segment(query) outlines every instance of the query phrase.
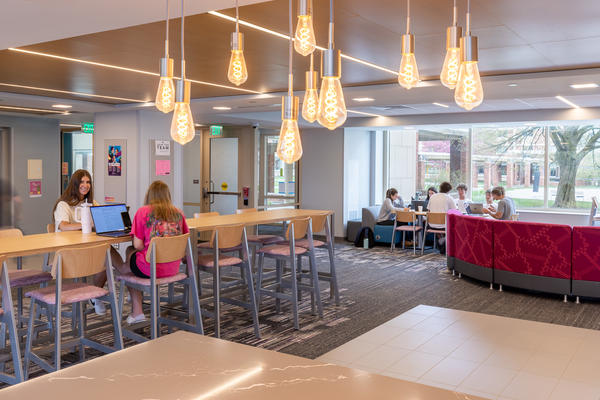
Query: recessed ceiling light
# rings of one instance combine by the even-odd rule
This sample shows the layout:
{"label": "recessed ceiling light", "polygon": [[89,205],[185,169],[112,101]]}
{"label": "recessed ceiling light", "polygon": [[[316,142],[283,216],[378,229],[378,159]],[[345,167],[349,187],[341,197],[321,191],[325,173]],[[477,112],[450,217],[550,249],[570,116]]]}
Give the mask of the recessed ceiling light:
{"label": "recessed ceiling light", "polygon": [[574,89],[584,89],[595,88],[599,87],[599,85],[595,83],[586,83],[584,84],[571,84],[570,87]]}
{"label": "recessed ceiling light", "polygon": [[71,105],[61,104],[56,104],[51,106],[54,108],[63,109],[68,109],[73,107]]}
{"label": "recessed ceiling light", "polygon": [[519,85],[515,83],[511,83],[506,86],[512,87],[516,87]]}
{"label": "recessed ceiling light", "polygon": [[79,124],[73,124],[61,123],[60,126],[62,127],[66,127],[79,128],[82,126]]}
{"label": "recessed ceiling light", "polygon": [[441,103],[433,102],[432,104],[442,107],[447,108],[449,108],[449,106]]}
{"label": "recessed ceiling light", "polygon": [[223,106],[213,106],[215,107],[211,107],[215,110],[231,110],[231,107]]}
{"label": "recessed ceiling light", "polygon": [[360,97],[358,98],[353,98],[354,101],[361,102],[370,102],[375,100],[373,98],[365,97]]}
{"label": "recessed ceiling light", "polygon": [[33,108],[27,107],[9,106],[1,105],[0,107],[0,111],[3,110],[9,110],[26,111],[30,111],[43,113],[64,114],[68,114],[63,111],[53,110],[47,109]]}
{"label": "recessed ceiling light", "polygon": [[555,98],[570,106],[574,108],[580,108],[579,106],[572,102],[561,96],[555,96]]}

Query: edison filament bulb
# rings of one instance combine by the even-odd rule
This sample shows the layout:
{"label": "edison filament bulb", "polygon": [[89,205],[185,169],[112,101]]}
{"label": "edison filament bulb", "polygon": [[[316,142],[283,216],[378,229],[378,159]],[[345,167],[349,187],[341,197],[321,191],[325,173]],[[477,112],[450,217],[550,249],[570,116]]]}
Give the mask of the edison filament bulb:
{"label": "edison filament bulb", "polygon": [[195,135],[195,127],[189,102],[190,96],[190,81],[179,80],[177,84],[177,99],[175,106],[171,127],[170,134],[173,140],[182,145],[184,145],[192,140]]}
{"label": "edison filament bulb", "polygon": [[230,60],[228,70],[228,80],[237,86],[243,84],[248,79],[248,73],[243,50],[243,33],[232,33],[232,42],[231,40],[232,47]]}
{"label": "edison filament bulb", "polygon": [[414,51],[414,35],[410,34],[405,34],[402,38],[402,57],[400,67],[399,69],[398,82],[401,86],[407,89],[411,89],[417,85],[420,79]]}
{"label": "edison filament bulb", "polygon": [[174,110],[175,102],[175,89],[172,77],[173,75],[173,59],[167,58],[162,58],[160,66],[161,77],[160,78],[155,101],[155,105],[158,110],[164,113],[168,113]]}
{"label": "edison filament bulb", "polygon": [[303,153],[299,129],[297,121],[298,115],[298,104],[299,100],[297,96],[288,95],[283,97],[282,102],[282,121],[277,148],[277,154],[280,159],[287,164],[291,164],[297,161],[301,158]]}

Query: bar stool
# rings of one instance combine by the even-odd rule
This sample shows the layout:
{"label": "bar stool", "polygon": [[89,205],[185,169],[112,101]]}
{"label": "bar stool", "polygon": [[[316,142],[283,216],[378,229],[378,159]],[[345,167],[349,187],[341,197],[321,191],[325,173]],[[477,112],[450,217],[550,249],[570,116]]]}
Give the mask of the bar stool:
{"label": "bar stool", "polygon": [[[26,296],[31,298],[30,315],[26,345],[24,365],[24,375],[26,380],[28,376],[29,363],[34,362],[46,371],[51,372],[61,369],[62,332],[61,327],[62,305],[69,304],[74,306],[73,318],[77,320],[77,332],[73,332],[76,340],[70,342],[67,346],[79,347],[79,353],[81,362],[85,359],[85,346],[107,353],[122,349],[123,345],[122,335],[117,304],[110,252],[108,243],[71,249],[62,249],[56,252],[55,261],[53,265],[53,271],[56,278],[55,284],[47,287],[27,292]],[[110,302],[114,333],[114,347],[109,347],[85,337],[85,327],[82,304],[91,299],[99,299]],[[34,324],[36,309],[39,304],[47,305],[54,318],[54,365],[49,363],[32,351],[32,343],[37,328]],[[96,274],[104,270],[107,272],[108,290],[79,281],[79,279]],[[74,282],[63,282],[63,279],[74,279]],[[41,349],[42,353],[49,349]]]}
{"label": "bar stool", "polygon": [[[299,290],[310,291],[312,300],[316,299],[319,317],[323,316],[321,299],[318,284],[318,275],[313,243],[311,217],[291,220],[288,225],[286,235],[289,245],[272,245],[263,247],[258,250],[259,258],[257,288],[258,302],[260,306],[262,294],[276,298],[276,310],[280,312],[281,299],[291,301],[295,329],[299,329],[298,310],[298,304]],[[301,282],[302,274],[298,274],[296,258],[305,254],[309,257],[311,285],[306,285]],[[276,259],[276,277],[275,282],[263,287],[264,263],[264,257]],[[286,262],[289,262],[290,268],[289,282],[283,279],[284,270]],[[297,247],[295,241],[306,237],[307,247]],[[291,294],[287,294],[282,291],[286,288],[291,289]],[[272,286],[275,289],[267,289]],[[314,300],[310,303],[314,306]]]}
{"label": "bar stool", "polygon": [[[441,234],[446,235],[446,228],[445,230],[446,222],[446,213],[428,212],[423,236],[423,244],[421,250],[421,256],[424,253],[425,241],[427,233],[434,233],[433,249],[437,248],[436,247],[436,240],[435,235]],[[436,228],[430,227],[430,224],[444,225],[444,228]]]}
{"label": "bar stool", "polygon": [[22,382],[24,378],[21,357],[19,342],[19,338],[15,322],[14,310],[13,305],[10,286],[10,282],[8,268],[4,260],[0,260],[1,264],[1,274],[0,285],[2,292],[2,308],[0,308],[0,322],[3,326],[2,331],[2,336],[0,348],[5,348],[6,344],[6,338],[4,337],[5,325],[8,329],[10,343],[14,374],[12,375],[5,373],[4,362],[2,364],[2,370],[0,370],[0,381],[9,384],[14,384]]}
{"label": "bar stool", "polygon": [[[274,244],[283,240],[282,236],[272,235],[258,235],[258,226],[257,224],[256,229],[257,234],[247,236],[249,246],[252,247],[252,266],[254,267],[256,264],[256,254],[257,250],[264,246]],[[247,208],[245,209],[237,209],[235,214],[243,214],[256,213],[259,211],[255,208]]]}
{"label": "bar stool", "polygon": [[[392,235],[391,251],[395,250],[395,237],[396,231],[402,232],[402,249],[405,249],[405,240],[406,232],[413,232],[413,254],[416,254],[417,232],[421,231],[422,227],[417,225],[417,220],[416,215],[414,211],[396,211],[396,217],[394,221],[394,229]],[[412,225],[398,225],[398,222],[408,223]],[[425,245],[423,243],[422,247]]]}
{"label": "bar stool", "polygon": [[[11,289],[17,289],[17,313],[16,317],[18,326],[22,327],[27,320],[23,314],[23,288],[34,285],[44,285],[52,280],[52,276],[47,270],[45,271],[26,269],[22,269],[22,257],[17,257],[17,270],[8,270],[9,281]],[[19,238],[24,237],[20,229],[12,229],[0,230],[0,239],[5,238]]]}
{"label": "bar stool", "polygon": [[[198,287],[192,254],[191,242],[188,233],[182,235],[163,237],[155,237],[151,239],[149,250],[146,254],[146,261],[150,263],[150,278],[141,278],[130,272],[117,276],[121,283],[120,288],[120,311],[123,315],[123,307],[125,287],[130,287],[150,294],[150,321],[151,339],[155,339],[160,333],[161,324],[197,333],[203,334],[202,318],[200,309]],[[162,317],[160,313],[160,298],[158,292],[161,286],[168,285],[175,283],[181,283],[188,286],[193,309],[193,320],[188,323],[179,320]],[[156,275],[156,263],[167,263],[184,259],[185,257],[187,273],[180,272],[172,276],[159,278]],[[134,325],[133,329],[123,329],[124,336],[139,342],[147,341],[146,337],[136,333],[132,330],[148,325],[148,322],[143,322]]]}
{"label": "bar stool", "polygon": [[[337,279],[337,275],[335,265],[333,245],[333,239],[331,233],[330,223],[327,215],[311,215],[313,233],[319,233],[325,231],[325,236],[326,242],[320,241],[322,240],[313,239],[313,244],[314,248],[319,248],[326,247],[329,255],[329,265],[330,269],[328,273],[318,271],[318,279],[322,281],[327,281],[330,285],[330,298],[334,298],[336,306],[340,304],[339,288]],[[296,246],[305,248],[309,248],[309,243],[307,238],[306,238],[295,241]],[[301,270],[301,256],[298,259],[299,270]],[[289,244],[289,241],[283,241],[277,244]],[[302,271],[304,276],[306,276],[305,271]]]}
{"label": "bar stool", "polygon": [[[221,302],[239,306],[247,309],[251,312],[253,320],[255,336],[260,339],[259,323],[256,298],[250,264],[249,263],[249,253],[248,244],[245,227],[242,224],[238,225],[219,227],[214,230],[210,243],[214,254],[202,255],[198,256],[198,266],[199,270],[211,273],[212,277],[213,297],[214,308],[212,312],[204,311],[215,320],[215,337],[220,337],[220,306]],[[249,302],[222,296],[221,291],[223,289],[221,269],[226,267],[240,267],[240,280],[229,284],[227,289],[245,284],[247,287],[247,293],[249,297]],[[225,249],[229,248],[242,247],[241,257],[226,256],[221,254],[220,250],[222,245]]]}

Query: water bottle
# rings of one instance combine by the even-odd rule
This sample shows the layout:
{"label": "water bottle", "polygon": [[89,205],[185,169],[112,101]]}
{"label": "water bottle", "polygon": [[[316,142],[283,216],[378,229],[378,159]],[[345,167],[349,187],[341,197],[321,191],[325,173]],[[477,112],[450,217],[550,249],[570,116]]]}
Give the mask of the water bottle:
{"label": "water bottle", "polygon": [[368,249],[369,247],[369,240],[368,238],[364,238],[363,243],[363,247],[364,249]]}
{"label": "water bottle", "polygon": [[87,234],[92,232],[92,220],[90,208],[90,204],[88,203],[86,198],[86,202],[82,204],[81,209],[81,217],[82,233]]}

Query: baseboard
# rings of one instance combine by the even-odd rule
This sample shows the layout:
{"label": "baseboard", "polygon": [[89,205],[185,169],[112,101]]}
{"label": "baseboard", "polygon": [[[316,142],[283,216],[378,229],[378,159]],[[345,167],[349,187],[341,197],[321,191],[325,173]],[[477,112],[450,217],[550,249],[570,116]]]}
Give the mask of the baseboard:
{"label": "baseboard", "polygon": [[540,276],[513,272],[504,270],[494,269],[494,283],[520,288],[558,294],[567,295],[571,293],[571,279],[566,279]]}
{"label": "baseboard", "polygon": [[593,297],[600,298],[600,282],[596,281],[572,280],[572,294],[576,296]]}
{"label": "baseboard", "polygon": [[472,278],[487,282],[494,282],[494,269],[485,267],[470,263],[460,259],[453,257],[453,267],[456,272],[463,274]]}

